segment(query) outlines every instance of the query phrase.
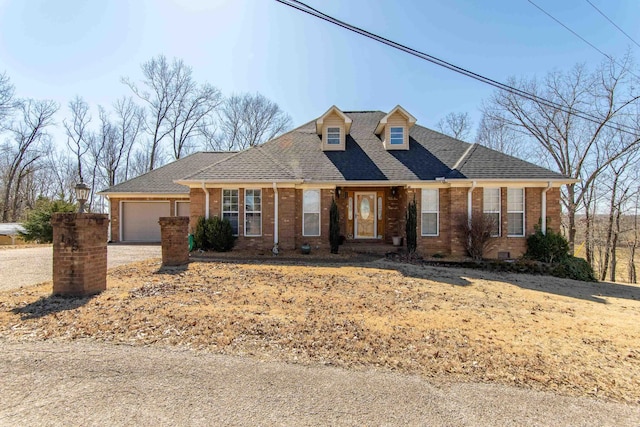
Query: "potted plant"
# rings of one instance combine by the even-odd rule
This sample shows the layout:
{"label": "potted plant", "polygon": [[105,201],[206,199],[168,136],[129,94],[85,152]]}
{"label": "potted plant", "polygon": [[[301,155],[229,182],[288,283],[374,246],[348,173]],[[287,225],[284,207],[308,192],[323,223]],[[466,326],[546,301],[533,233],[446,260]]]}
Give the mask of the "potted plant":
{"label": "potted plant", "polygon": [[305,243],[301,245],[301,253],[306,255],[311,253],[311,247],[309,243]]}

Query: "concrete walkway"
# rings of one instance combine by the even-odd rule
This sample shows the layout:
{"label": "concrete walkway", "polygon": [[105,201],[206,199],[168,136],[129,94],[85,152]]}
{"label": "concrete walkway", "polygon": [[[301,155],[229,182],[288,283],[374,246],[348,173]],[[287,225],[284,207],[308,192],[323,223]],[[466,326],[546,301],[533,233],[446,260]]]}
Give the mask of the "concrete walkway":
{"label": "concrete walkway", "polygon": [[[0,291],[12,289],[52,280],[52,264],[53,250],[51,246],[5,249],[0,250]],[[150,258],[161,257],[161,245],[108,245],[108,268],[133,262],[140,261]]]}
{"label": "concrete walkway", "polygon": [[154,347],[133,347],[87,342],[50,342],[20,343],[0,342],[0,425],[40,426],[131,425],[173,426],[178,425],[281,425],[294,426],[339,425],[520,426],[636,426],[640,424],[640,407],[581,398],[567,397],[498,385],[449,383],[437,386],[419,377],[370,371],[356,372],[329,367],[310,367]]}

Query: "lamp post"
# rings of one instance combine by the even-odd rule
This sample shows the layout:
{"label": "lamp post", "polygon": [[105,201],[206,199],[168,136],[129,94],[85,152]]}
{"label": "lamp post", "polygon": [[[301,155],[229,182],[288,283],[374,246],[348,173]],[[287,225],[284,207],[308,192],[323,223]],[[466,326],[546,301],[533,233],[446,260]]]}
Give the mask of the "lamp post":
{"label": "lamp post", "polygon": [[79,213],[84,213],[84,207],[85,203],[88,199],[90,191],[90,189],[81,179],[81,182],[75,186],[76,197],[79,203]]}

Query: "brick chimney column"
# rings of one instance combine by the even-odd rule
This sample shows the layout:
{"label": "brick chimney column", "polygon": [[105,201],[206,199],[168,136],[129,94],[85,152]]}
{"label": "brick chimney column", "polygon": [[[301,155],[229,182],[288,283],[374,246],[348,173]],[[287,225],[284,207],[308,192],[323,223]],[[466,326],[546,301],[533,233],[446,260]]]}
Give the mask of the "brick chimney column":
{"label": "brick chimney column", "polygon": [[51,222],[53,229],[53,294],[67,296],[87,296],[102,292],[106,289],[107,258],[107,233],[109,221],[107,214],[77,213],[54,213]]}
{"label": "brick chimney column", "polygon": [[161,228],[162,262],[162,266],[175,266],[187,264],[189,261],[188,236],[189,217],[159,217],[159,223]]}

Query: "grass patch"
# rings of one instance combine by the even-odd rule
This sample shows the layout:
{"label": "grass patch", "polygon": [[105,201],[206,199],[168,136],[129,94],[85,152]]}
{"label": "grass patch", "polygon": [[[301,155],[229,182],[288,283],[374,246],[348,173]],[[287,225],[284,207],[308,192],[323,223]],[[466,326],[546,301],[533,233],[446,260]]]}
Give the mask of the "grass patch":
{"label": "grass patch", "polygon": [[336,365],[349,368],[393,370],[447,380],[496,382],[575,395],[586,395],[640,404],[640,286],[589,283],[550,277],[377,261],[372,263],[330,264],[316,266],[219,262],[193,262],[185,269],[159,269],[159,262],[147,262],[110,269],[107,292],[83,301],[49,297],[51,284],[0,293],[0,337],[7,339],[90,339],[139,345],[177,345],[200,350],[300,363]]}

